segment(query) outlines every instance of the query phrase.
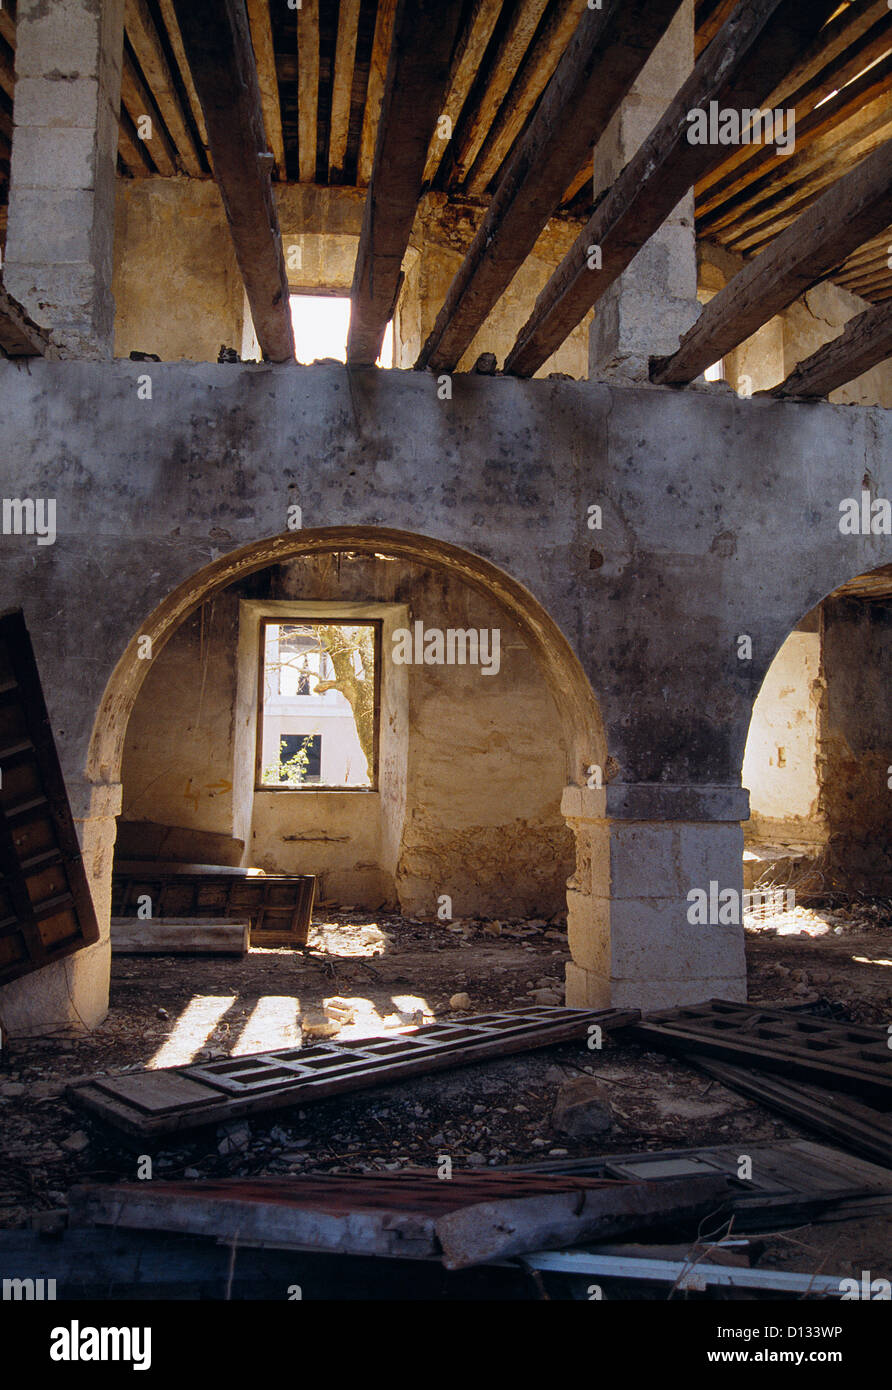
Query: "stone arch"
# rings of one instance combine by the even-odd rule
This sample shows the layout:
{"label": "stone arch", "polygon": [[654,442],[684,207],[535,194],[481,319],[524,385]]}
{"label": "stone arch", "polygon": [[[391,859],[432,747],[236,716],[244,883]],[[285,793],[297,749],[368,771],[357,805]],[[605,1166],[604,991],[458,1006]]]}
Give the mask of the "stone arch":
{"label": "stone arch", "polygon": [[148,616],[130,640],[109,679],[95,719],[87,757],[86,778],[92,785],[119,783],[127,723],[150,663],[139,657],[140,638],[150,637],[153,654],[159,652],[183,621],[204,602],[234,582],[254,572],[295,557],[345,551],[372,554],[377,551],[449,572],[500,605],[525,637],[536,656],[560,716],[567,760],[566,780],[569,785],[584,785],[587,765],[607,763],[606,734],[596,698],[580,662],[562,631],[532,593],[498,566],[458,546],[416,533],[373,526],[347,526],[302,530],[251,543],[208,564],[179,585]]}

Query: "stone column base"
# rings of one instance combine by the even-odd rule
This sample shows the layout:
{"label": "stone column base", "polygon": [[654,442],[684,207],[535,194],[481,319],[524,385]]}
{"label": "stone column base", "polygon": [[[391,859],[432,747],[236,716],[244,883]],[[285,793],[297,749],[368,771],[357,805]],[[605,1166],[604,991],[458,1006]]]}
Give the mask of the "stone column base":
{"label": "stone column base", "polygon": [[746,818],[746,793],[731,787],[677,787],[649,784],[610,786],[601,790],[567,787],[561,807],[577,838],[577,870],[568,885],[568,933],[572,962],[566,967],[567,1003],[574,1007],[633,1007],[648,1011],[699,1002],[715,997],[741,1001],[747,996],[742,923],[692,922],[690,890],[702,890],[707,900],[728,888],[736,891],[741,913],[743,903],[741,819]]}

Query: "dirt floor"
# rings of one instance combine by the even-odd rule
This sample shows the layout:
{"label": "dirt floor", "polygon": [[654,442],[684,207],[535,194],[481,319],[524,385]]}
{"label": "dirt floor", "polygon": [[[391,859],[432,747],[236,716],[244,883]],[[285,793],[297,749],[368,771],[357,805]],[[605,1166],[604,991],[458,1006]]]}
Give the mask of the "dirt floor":
{"label": "dirt floor", "polygon": [[[63,1094],[70,1082],[94,1075],[283,1047],[301,1040],[302,1027],[346,1041],[418,1022],[559,1001],[568,956],[565,930],[554,922],[469,922],[444,926],[391,915],[319,911],[307,951],[252,950],[247,957],[114,957],[110,1013],[100,1029],[87,1036],[14,1042],[3,1050],[0,1074],[0,1227],[26,1226],[37,1213],[63,1207],[74,1183],[136,1177],[137,1154],[71,1107]],[[185,1178],[390,1170],[433,1166],[444,1153],[459,1167],[495,1166],[550,1157],[734,1143],[744,1152],[754,1143],[812,1136],[684,1063],[608,1036],[600,1053],[575,1043],[481,1064],[242,1122],[152,1151],[155,1177]],[[747,922],[750,1002],[826,1011],[842,1020],[884,1025],[890,1020],[892,905],[859,904],[827,913],[805,908]],[[838,1272],[892,1267],[892,1222],[876,1217],[866,1221],[814,1225],[777,1237],[761,1263]],[[553,1128],[552,1109],[562,1082],[589,1074],[605,1084],[612,1118],[609,1133],[573,1139]]]}

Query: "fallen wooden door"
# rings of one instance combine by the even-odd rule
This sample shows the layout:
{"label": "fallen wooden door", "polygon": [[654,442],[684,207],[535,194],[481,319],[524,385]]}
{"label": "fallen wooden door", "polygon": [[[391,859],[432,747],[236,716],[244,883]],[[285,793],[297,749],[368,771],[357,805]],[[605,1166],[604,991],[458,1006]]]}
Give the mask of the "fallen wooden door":
{"label": "fallen wooden door", "polygon": [[0,615],[0,983],[6,983],[70,955],[99,940],[99,929],[47,712],[33,650],[21,610]]}
{"label": "fallen wooden door", "polygon": [[221,1059],[182,1067],[99,1077],[68,1089],[70,1100],[129,1134],[145,1137],[217,1123],[240,1115],[266,1112],[345,1092],[386,1084],[410,1076],[579,1039],[582,1059],[590,1056],[586,1045],[593,1027],[607,1031],[637,1020],[637,1011],[594,1011],[544,1006],[475,1016],[453,1023],[435,1023],[393,1034],[344,1043],[328,1043]]}
{"label": "fallen wooden door", "polygon": [[886,1028],[827,1021],[798,1013],[715,1000],[706,1004],[646,1015],[633,1029],[633,1035],[650,1047],[721,1058],[737,1065],[784,1072],[881,1103],[892,1101],[892,1055]]}

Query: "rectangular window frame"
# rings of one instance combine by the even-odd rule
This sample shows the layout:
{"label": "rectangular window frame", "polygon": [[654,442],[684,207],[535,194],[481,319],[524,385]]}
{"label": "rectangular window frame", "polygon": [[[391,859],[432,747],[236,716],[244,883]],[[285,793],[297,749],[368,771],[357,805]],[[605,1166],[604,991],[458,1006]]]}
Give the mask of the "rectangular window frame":
{"label": "rectangular window frame", "polygon": [[[382,667],[381,661],[383,620],[374,618],[342,617],[327,616],[322,611],[312,616],[299,612],[292,614],[263,615],[259,618],[258,635],[257,694],[254,792],[303,795],[317,793],[369,794],[379,792],[381,683]],[[262,779],[264,720],[264,691],[266,628],[271,625],[280,627],[285,625],[305,626],[328,625],[350,627],[369,627],[373,629],[374,675],[373,764],[369,786],[350,786],[315,783],[294,787],[264,783]]]}

